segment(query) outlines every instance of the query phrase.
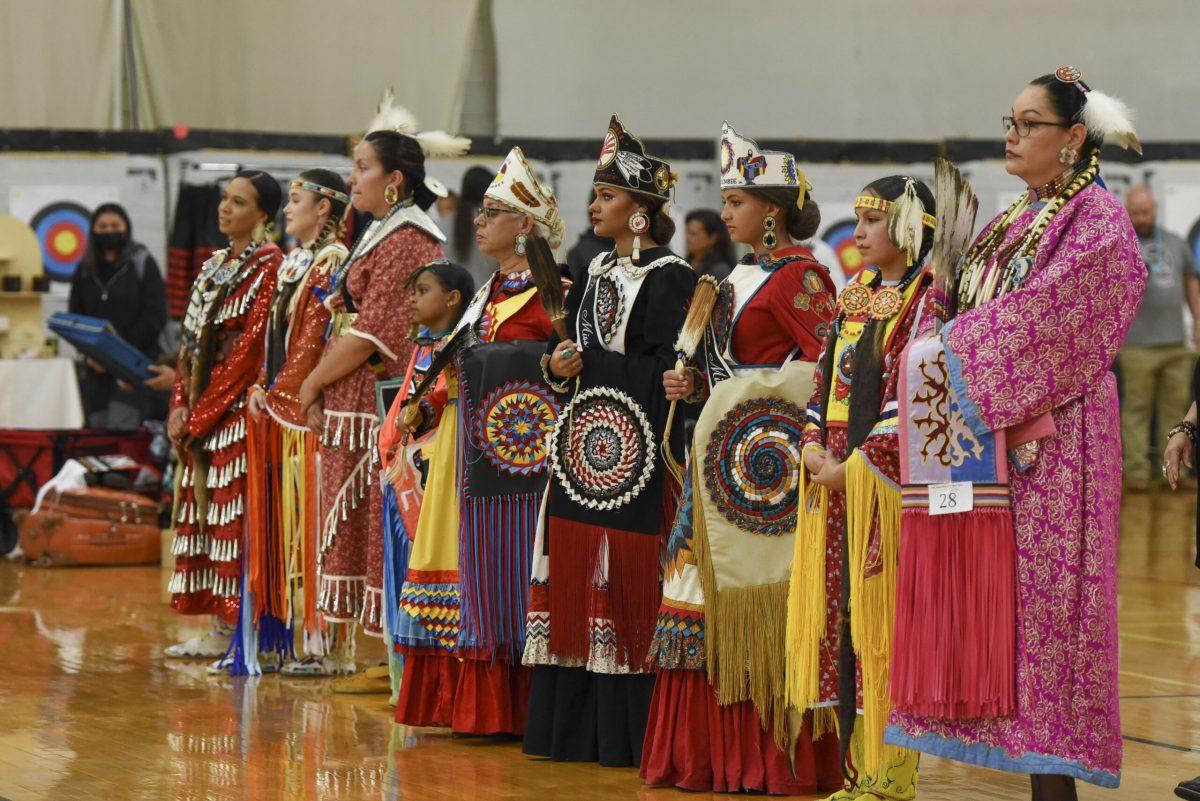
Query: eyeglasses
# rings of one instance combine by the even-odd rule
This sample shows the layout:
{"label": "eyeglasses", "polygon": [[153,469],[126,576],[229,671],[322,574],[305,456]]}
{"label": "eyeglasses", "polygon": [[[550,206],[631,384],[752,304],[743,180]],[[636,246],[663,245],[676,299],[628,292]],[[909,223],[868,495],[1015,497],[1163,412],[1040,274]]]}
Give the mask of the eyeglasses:
{"label": "eyeglasses", "polygon": [[1019,138],[1027,138],[1040,126],[1049,126],[1065,128],[1071,127],[1070,123],[1016,119],[1011,116],[1004,116],[1002,119],[1005,135],[1015,127],[1016,127]]}
{"label": "eyeglasses", "polygon": [[491,221],[501,214],[519,214],[523,213],[512,210],[499,207],[481,207],[477,215],[487,222]]}

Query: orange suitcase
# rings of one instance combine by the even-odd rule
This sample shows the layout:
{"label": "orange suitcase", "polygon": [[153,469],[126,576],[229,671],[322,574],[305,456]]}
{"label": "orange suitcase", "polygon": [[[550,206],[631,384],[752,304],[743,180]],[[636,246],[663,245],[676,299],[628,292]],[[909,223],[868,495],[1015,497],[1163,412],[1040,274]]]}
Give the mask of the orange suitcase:
{"label": "orange suitcase", "polygon": [[19,542],[27,558],[49,565],[84,565],[157,564],[160,559],[160,538],[157,508],[150,500],[136,493],[100,488],[64,491],[57,500],[47,496],[37,514],[25,514],[19,521]]}

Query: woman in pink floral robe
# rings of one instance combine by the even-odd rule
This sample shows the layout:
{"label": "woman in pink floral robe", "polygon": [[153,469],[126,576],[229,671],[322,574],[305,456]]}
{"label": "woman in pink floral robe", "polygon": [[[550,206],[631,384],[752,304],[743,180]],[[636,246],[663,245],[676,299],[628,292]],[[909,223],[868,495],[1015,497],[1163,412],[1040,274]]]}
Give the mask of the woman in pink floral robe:
{"label": "woman in pink floral robe", "polygon": [[[1009,171],[1021,176],[1021,161],[1033,161],[1035,143],[1066,163],[1062,181],[1041,186],[1030,180],[1029,205],[1009,222],[1003,213],[979,235],[982,242],[996,226],[1009,225],[985,266],[1003,267],[1020,254],[1019,244],[1047,204],[1061,203],[1073,178],[1084,184],[1052,217],[1025,263],[1027,277],[1013,288],[960,313],[940,332],[950,370],[952,388],[966,419],[994,432],[1030,422],[1048,412],[1054,431],[1038,440],[1032,463],[1010,460],[1009,476],[1016,555],[1016,709],[1010,716],[953,720],[893,711],[886,742],[974,764],[1033,775],[1034,798],[1075,798],[1074,777],[1110,788],[1118,785],[1122,751],[1118,698],[1117,545],[1121,490],[1121,446],[1116,380],[1110,369],[1139,305],[1147,275],[1134,232],[1123,207],[1096,176],[1098,146],[1091,126],[1076,133],[1082,144],[1068,140],[1074,128],[1083,129],[1078,107],[1089,101],[1072,67],[1033,82],[1017,99],[1009,138]],[[1022,127],[1023,117],[1040,122]]]}

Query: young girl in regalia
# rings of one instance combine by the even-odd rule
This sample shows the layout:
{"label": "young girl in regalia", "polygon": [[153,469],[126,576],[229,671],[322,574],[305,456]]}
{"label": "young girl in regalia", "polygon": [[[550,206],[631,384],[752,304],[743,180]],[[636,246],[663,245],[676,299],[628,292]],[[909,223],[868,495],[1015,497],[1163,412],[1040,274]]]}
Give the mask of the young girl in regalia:
{"label": "young girl in regalia", "polygon": [[897,387],[899,358],[913,335],[930,282],[923,263],[933,243],[935,199],[924,183],[907,176],[889,176],[870,183],[854,201],[855,242],[867,267],[841,292],[836,316],[819,359],[802,442],[801,505],[788,601],[787,638],[787,687],[789,704],[798,709],[836,707],[846,786],[829,798],[912,799],[916,794],[917,756],[913,751],[884,744],[883,735],[891,707],[888,684],[900,533]]}

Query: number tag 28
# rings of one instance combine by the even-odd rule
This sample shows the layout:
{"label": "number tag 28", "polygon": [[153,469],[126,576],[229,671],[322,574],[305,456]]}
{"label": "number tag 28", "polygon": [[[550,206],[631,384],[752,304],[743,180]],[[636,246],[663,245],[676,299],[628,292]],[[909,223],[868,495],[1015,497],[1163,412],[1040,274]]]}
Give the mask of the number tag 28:
{"label": "number tag 28", "polygon": [[968,512],[973,509],[973,486],[971,482],[955,482],[929,485],[929,514],[933,516]]}

